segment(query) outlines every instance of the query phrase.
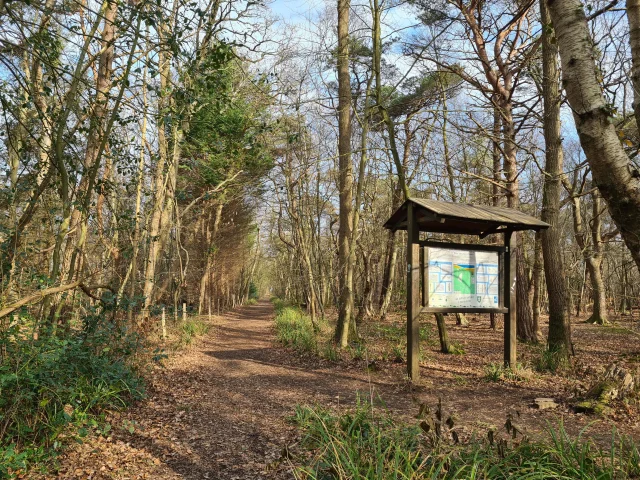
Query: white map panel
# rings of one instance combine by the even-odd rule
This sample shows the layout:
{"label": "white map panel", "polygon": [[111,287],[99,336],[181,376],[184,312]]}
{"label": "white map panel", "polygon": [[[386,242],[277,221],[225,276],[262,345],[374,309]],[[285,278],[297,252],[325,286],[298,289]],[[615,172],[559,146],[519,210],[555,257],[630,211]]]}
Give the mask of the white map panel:
{"label": "white map panel", "polygon": [[429,307],[460,308],[497,308],[499,304],[499,272],[498,253],[469,250],[457,250],[429,247],[428,251],[429,267],[428,271],[429,291]]}

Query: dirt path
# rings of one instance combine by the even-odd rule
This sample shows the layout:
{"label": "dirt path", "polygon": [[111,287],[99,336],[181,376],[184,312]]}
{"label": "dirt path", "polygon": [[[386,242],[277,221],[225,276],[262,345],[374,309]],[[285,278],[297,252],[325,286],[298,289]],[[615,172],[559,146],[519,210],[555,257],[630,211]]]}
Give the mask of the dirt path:
{"label": "dirt path", "polygon": [[240,308],[225,315],[198,345],[181,354],[164,369],[156,372],[149,399],[113,420],[114,432],[110,438],[94,438],[66,454],[58,478],[145,478],[162,480],[185,479],[216,479],[225,480],[244,479],[291,478],[280,461],[282,449],[294,438],[295,433],[286,420],[300,403],[320,403],[324,405],[352,404],[357,393],[392,389],[393,385],[378,382],[370,383],[362,372],[337,371],[320,363],[306,365],[289,352],[273,345],[273,307],[269,302],[263,301],[257,305]]}
{"label": "dirt path", "polygon": [[269,302],[262,301],[256,306],[244,307],[228,314],[220,325],[193,351],[167,370],[165,379],[156,386],[157,394],[136,417],[143,418],[164,411],[163,426],[168,427],[170,438],[163,441],[148,437],[148,448],[167,465],[163,475],[154,478],[221,479],[257,479],[267,477],[269,464],[278,459],[291,434],[285,419],[292,414],[297,403],[310,403],[335,404],[341,401],[351,402],[357,390],[369,390],[370,386],[359,378],[320,369],[310,370],[300,367],[291,353],[273,346],[273,308]]}
{"label": "dirt path", "polygon": [[[223,480],[292,478],[285,462],[281,462],[283,447],[296,440],[296,431],[287,421],[298,404],[321,404],[326,406],[353,405],[356,395],[363,394],[381,398],[389,409],[408,419],[417,413],[419,402],[435,404],[441,396],[447,409],[456,413],[463,428],[486,430],[487,425],[501,426],[510,411],[519,427],[530,432],[542,431],[548,423],[555,424],[564,416],[570,431],[576,433],[593,419],[573,414],[565,406],[554,411],[538,411],[529,406],[534,398],[546,394],[534,386],[491,383],[448,365],[441,365],[437,358],[422,367],[424,380],[419,388],[410,390],[404,379],[406,365],[387,362],[380,366],[381,371],[370,373],[364,361],[333,364],[319,359],[302,359],[273,342],[273,306],[263,300],[258,305],[239,308],[218,319],[210,333],[195,346],[177,356],[163,369],[156,370],[148,399],[124,413],[110,418],[113,428],[110,436],[96,436],[65,453],[58,479],[210,479]],[[611,431],[608,425],[598,424],[604,434]]]}

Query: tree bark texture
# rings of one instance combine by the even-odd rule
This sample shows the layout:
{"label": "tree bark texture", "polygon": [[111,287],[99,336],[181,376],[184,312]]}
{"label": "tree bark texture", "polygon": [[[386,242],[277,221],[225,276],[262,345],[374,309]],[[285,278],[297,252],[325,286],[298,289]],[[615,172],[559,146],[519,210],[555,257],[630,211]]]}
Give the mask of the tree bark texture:
{"label": "tree bark texture", "polygon": [[338,320],[335,335],[336,342],[342,347],[347,346],[353,307],[353,299],[352,276],[348,270],[350,262],[350,243],[352,239],[353,191],[353,169],[351,159],[351,87],[349,65],[349,20],[350,0],[338,0],[338,58],[337,62],[338,90],[338,140],[339,172],[338,176],[339,188],[339,231],[338,248],[340,279],[340,292]]}
{"label": "tree bark texture", "polygon": [[[640,176],[624,150],[613,123],[613,110],[603,95],[599,71],[595,63],[593,45],[583,5],[579,0],[547,0],[551,18],[555,29],[562,66],[563,85],[566,91],[567,99],[571,107],[581,144],[592,172],[592,176],[638,268],[640,269],[640,187]],[[635,51],[632,55],[637,55],[637,44],[631,43]]]}
{"label": "tree bark texture", "polygon": [[560,116],[561,97],[559,87],[559,76],[557,60],[557,47],[548,28],[551,20],[544,0],[540,1],[542,29],[543,83],[544,115],[543,128],[546,148],[543,193],[542,220],[550,224],[550,228],[542,231],[542,248],[545,276],[549,300],[549,322],[548,343],[549,349],[560,350],[566,353],[570,352],[570,321],[562,252],[559,247],[562,243],[561,236],[561,227],[559,221],[563,168],[563,157]]}

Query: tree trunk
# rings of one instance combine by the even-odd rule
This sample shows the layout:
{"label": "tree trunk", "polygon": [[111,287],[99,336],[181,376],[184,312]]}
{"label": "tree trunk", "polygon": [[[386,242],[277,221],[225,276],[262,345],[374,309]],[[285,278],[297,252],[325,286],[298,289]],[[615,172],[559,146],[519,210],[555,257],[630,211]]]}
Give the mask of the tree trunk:
{"label": "tree trunk", "polygon": [[[501,118],[498,108],[494,105],[493,111],[492,148],[492,172],[493,176],[492,191],[492,206],[500,206],[500,200],[502,193],[499,184],[501,180],[501,155],[499,139],[500,139]],[[492,313],[490,315],[490,328],[494,330],[496,329],[496,314]]]}
{"label": "tree trunk", "polygon": [[442,353],[451,353],[450,344],[448,338],[448,336],[444,314],[440,313],[436,313],[435,316],[439,335],[441,350]]}
{"label": "tree trunk", "polygon": [[[519,206],[519,187],[517,167],[517,158],[516,135],[511,100],[501,97],[499,104],[503,127],[504,157],[504,170],[506,178],[507,206],[516,210]],[[517,234],[517,246],[515,254],[517,259],[517,335],[521,341],[536,342],[535,331],[533,325],[533,317],[530,305],[527,284],[527,278],[525,266],[523,233]]]}
{"label": "tree trunk", "polygon": [[586,320],[588,323],[592,323],[602,325],[609,324],[606,306],[606,302],[605,287],[601,272],[601,266],[602,260],[600,256],[593,255],[585,261],[589,272],[589,273],[593,290],[593,308],[592,315]]}
{"label": "tree trunk", "polygon": [[636,124],[640,132],[640,0],[626,0],[626,10],[629,27],[629,39],[631,54],[631,78],[634,94],[633,105]]}
{"label": "tree trunk", "polygon": [[[379,312],[380,318],[384,319],[388,311],[392,298],[397,258],[397,252],[398,248],[397,244],[398,236],[397,232],[389,230],[387,234],[387,242],[384,269],[379,304]],[[398,184],[391,189],[392,214],[401,205],[402,199],[401,192]]]}
{"label": "tree trunk", "polygon": [[392,299],[393,289],[393,285],[397,260],[397,233],[393,231],[389,231],[387,245],[385,266],[381,291],[379,312],[380,318],[384,319],[386,316]]}
{"label": "tree trunk", "polygon": [[[600,79],[601,75],[594,61],[593,44],[582,2],[578,0],[547,0],[556,35],[562,63],[563,83],[573,114],[580,142],[592,172],[592,176],[600,192],[607,203],[612,217],[629,249],[638,269],[640,269],[640,180],[640,175],[625,152],[616,131],[613,120],[613,112],[603,94]],[[637,43],[632,43],[632,56],[637,55]],[[630,29],[635,30],[633,24]]]}
{"label": "tree trunk", "polygon": [[522,341],[535,343],[538,341],[535,328],[532,310],[530,304],[530,300],[528,284],[528,276],[525,267],[526,261],[524,257],[523,238],[523,234],[519,233],[517,237],[517,246],[516,255],[517,263],[516,267],[517,281],[517,303],[516,307],[517,313],[517,338]]}
{"label": "tree trunk", "polygon": [[542,29],[544,122],[543,126],[546,150],[546,157],[543,194],[542,220],[550,224],[550,228],[542,231],[542,246],[545,276],[549,300],[549,320],[548,343],[549,349],[559,351],[566,355],[571,351],[571,336],[566,284],[564,272],[562,252],[559,247],[562,243],[559,221],[561,186],[563,171],[563,156],[561,135],[559,78],[557,60],[557,47],[547,26],[551,23],[545,0],[540,0]]}
{"label": "tree trunk", "polygon": [[369,307],[371,302],[372,286],[371,259],[371,253],[366,251],[362,248],[361,256],[363,264],[363,269],[364,283],[360,305],[357,316],[358,325],[365,318],[369,316],[371,312]]}
{"label": "tree trunk", "polygon": [[593,298],[594,302],[592,315],[587,320],[587,322],[602,325],[609,324],[606,305],[606,291],[601,269],[603,255],[602,246],[601,218],[602,212],[600,198],[596,191],[592,196],[592,220],[591,224],[592,244],[592,252],[586,262],[593,290]]}
{"label": "tree trunk", "polygon": [[94,101],[95,106],[91,116],[83,169],[84,169],[77,196],[76,201],[82,208],[74,208],[71,219],[71,227],[78,227],[73,234],[69,235],[65,267],[69,282],[80,271],[83,257],[82,253],[88,234],[89,209],[96,177],[100,167],[100,163],[105,144],[105,137],[108,133],[106,127],[109,104],[109,92],[112,86],[113,62],[115,53],[116,17],[118,6],[117,2],[107,2],[104,18],[104,24],[101,36],[101,46],[102,50],[99,58],[96,82],[96,93]]}
{"label": "tree trunk", "polygon": [[343,348],[347,346],[350,326],[353,309],[353,296],[352,275],[349,270],[350,264],[350,244],[352,240],[353,189],[353,171],[351,159],[351,89],[349,65],[349,20],[350,0],[338,0],[338,58],[337,62],[338,92],[338,138],[339,172],[338,176],[339,188],[339,232],[338,249],[340,280],[340,288],[339,311],[335,334],[335,340]]}
{"label": "tree trunk", "polygon": [[[135,211],[134,230],[132,242],[132,254],[130,266],[130,280],[127,276],[120,287],[119,296],[119,300],[122,296],[128,279],[130,281],[129,296],[130,303],[135,296],[138,270],[138,256],[140,251],[142,219],[142,191],[144,179],[145,155],[145,150],[147,142],[148,108],[147,83],[148,67],[146,64],[143,75],[142,95],[143,99],[143,116],[140,134],[141,139],[140,154],[137,171],[136,190]],[[133,309],[130,305],[128,308],[128,321],[131,322],[133,318]],[[148,61],[148,55],[144,58]]]}

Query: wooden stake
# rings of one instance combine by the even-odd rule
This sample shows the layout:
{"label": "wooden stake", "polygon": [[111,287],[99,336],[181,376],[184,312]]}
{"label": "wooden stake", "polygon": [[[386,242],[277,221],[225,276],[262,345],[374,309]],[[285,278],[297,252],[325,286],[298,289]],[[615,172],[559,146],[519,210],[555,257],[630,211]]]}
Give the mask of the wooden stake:
{"label": "wooden stake", "polygon": [[516,248],[516,232],[507,231],[504,235],[504,244],[507,249],[504,255],[504,306],[508,309],[508,313],[504,313],[504,363],[506,367],[516,368],[516,346],[517,342],[516,331],[516,313],[517,309],[516,300],[516,284],[517,280],[516,271],[516,261],[517,257],[513,254]]}
{"label": "wooden stake", "polygon": [[162,310],[161,324],[162,334],[162,338],[163,340],[166,339],[167,335],[166,330],[166,318],[165,307],[163,307]]}
{"label": "wooden stake", "polygon": [[209,296],[208,303],[208,315],[210,322],[212,319],[212,312],[211,303],[211,299]]}
{"label": "wooden stake", "polygon": [[187,305],[185,301],[182,306],[182,318],[183,322],[186,322],[187,320]]}
{"label": "wooden stake", "polygon": [[173,310],[174,318],[174,324],[177,325],[178,321],[178,305],[177,300],[174,295],[174,306]]}
{"label": "wooden stake", "polygon": [[408,224],[407,235],[407,371],[410,379],[414,381],[419,379],[419,353],[420,349],[419,338],[419,317],[421,309],[420,290],[420,256],[419,233],[415,216],[414,206],[412,202],[408,202],[407,220]]}

